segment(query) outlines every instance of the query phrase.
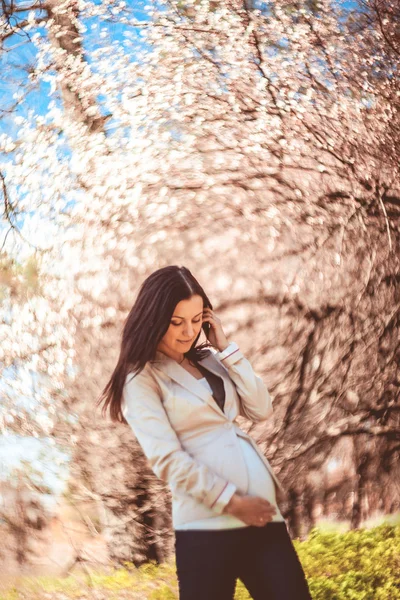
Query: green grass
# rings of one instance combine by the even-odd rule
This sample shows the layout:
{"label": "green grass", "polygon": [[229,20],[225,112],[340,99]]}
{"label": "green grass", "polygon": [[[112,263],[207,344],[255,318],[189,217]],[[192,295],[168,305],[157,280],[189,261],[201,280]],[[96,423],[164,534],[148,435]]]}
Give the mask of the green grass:
{"label": "green grass", "polygon": [[[295,545],[307,577],[313,600],[400,600],[400,524],[382,524],[375,528],[344,532],[327,529],[314,529],[305,542],[295,541]],[[82,600],[86,599],[107,600],[178,600],[178,589],[174,562],[160,565],[151,562],[137,569],[132,565],[127,563],[125,567],[105,573],[91,571],[64,578],[49,577],[21,578],[12,588],[0,593],[0,600]],[[235,600],[250,600],[250,595],[239,580],[236,589]]]}

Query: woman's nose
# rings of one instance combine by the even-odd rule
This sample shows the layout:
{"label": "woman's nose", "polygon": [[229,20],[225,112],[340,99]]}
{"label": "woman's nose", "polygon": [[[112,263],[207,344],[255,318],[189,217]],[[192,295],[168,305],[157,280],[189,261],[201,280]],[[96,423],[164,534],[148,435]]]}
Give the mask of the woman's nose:
{"label": "woman's nose", "polygon": [[185,329],[184,333],[187,338],[189,338],[193,337],[194,333],[194,329],[192,325],[187,325]]}

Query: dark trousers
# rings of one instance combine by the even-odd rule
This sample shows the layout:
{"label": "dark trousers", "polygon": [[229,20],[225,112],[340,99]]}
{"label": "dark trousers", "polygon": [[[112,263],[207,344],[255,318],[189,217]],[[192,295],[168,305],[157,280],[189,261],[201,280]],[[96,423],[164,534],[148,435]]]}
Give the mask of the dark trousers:
{"label": "dark trousers", "polygon": [[176,565],[180,600],[233,600],[237,577],[241,580],[254,600],[311,600],[304,573],[284,522],[267,523],[264,527],[248,526],[243,528],[219,530],[175,530]]}

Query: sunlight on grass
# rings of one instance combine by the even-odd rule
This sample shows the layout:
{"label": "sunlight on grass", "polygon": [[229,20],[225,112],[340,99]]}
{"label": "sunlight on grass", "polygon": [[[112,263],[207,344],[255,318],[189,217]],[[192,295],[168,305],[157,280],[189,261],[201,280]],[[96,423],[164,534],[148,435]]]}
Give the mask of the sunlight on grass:
{"label": "sunlight on grass", "polygon": [[[307,576],[313,600],[400,600],[400,590],[398,586],[398,574],[400,570],[400,524],[384,523],[372,529],[366,529],[344,532],[328,527],[312,530],[307,540],[294,542]],[[84,600],[92,598],[98,600],[178,600],[179,595],[174,561],[159,566],[153,561],[137,569],[132,563],[125,563],[124,568],[118,568],[107,573],[91,571],[77,573],[64,578],[51,577],[21,578],[11,587],[0,594],[0,600]],[[237,581],[235,600],[247,600],[251,598],[241,581]]]}

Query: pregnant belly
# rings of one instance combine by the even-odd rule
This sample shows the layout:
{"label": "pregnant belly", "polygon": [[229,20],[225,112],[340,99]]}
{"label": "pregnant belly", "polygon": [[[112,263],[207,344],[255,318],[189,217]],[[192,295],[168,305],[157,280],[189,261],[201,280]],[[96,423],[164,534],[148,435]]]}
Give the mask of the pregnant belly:
{"label": "pregnant belly", "polygon": [[249,483],[248,494],[262,497],[276,506],[276,501],[275,484],[269,472],[249,441],[240,437],[239,440],[248,471]]}

